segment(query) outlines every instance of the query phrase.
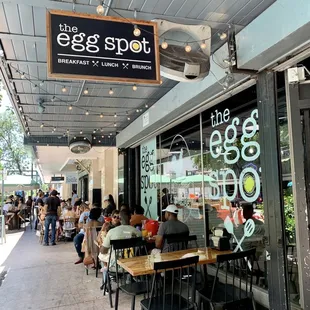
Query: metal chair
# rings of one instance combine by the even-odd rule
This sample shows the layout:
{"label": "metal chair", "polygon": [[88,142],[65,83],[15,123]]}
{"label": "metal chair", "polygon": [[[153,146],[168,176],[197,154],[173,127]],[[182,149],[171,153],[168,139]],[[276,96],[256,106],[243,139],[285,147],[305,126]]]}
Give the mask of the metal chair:
{"label": "metal chair", "polygon": [[[117,286],[115,296],[115,309],[118,309],[119,291],[121,291],[127,294],[132,296],[131,309],[134,310],[135,308],[135,298],[137,295],[146,294],[148,291],[148,281],[140,277],[133,278],[121,268],[117,265],[117,259],[122,258],[127,258],[144,255],[147,255],[146,240],[145,242],[141,237],[135,238],[116,240],[111,240],[111,245],[108,266],[106,278],[104,285],[104,295],[108,287],[109,298],[110,302],[111,309],[113,306],[112,299],[111,280],[112,277],[115,281]],[[115,259],[115,271],[111,270],[111,264],[112,252]]]}
{"label": "metal chair", "polygon": [[[197,309],[199,310],[204,309],[205,310],[209,309],[214,310],[219,308],[225,310],[236,310],[240,309],[249,310],[255,310],[255,304],[252,293],[253,274],[249,269],[248,265],[245,261],[250,262],[252,266],[255,258],[256,248],[249,250],[235,253],[219,255],[217,257],[217,268],[212,288],[210,291],[210,287],[206,287],[205,289],[198,291]],[[221,283],[218,279],[219,271],[224,266],[225,278],[225,283]],[[228,283],[228,278],[232,277],[232,284]],[[204,308],[201,307],[203,303]]]}
{"label": "metal chair", "polygon": [[[151,295],[150,298],[143,299],[140,304],[142,310],[186,310],[195,309],[195,304],[194,300],[195,292],[195,287],[190,287],[189,278],[188,276],[186,286],[182,280],[184,273],[188,274],[191,267],[195,271],[196,271],[199,258],[199,256],[194,256],[192,257],[186,258],[175,261],[154,262],[154,273],[152,281]],[[193,280],[195,283],[196,272],[194,272],[193,275]],[[183,290],[183,286],[185,286],[185,290]]]}
{"label": "metal chair", "polygon": [[197,237],[196,235],[190,235],[187,233],[183,233],[181,234],[170,234],[164,235],[164,242],[166,242],[169,246],[169,252],[187,249],[193,247],[189,246],[192,242],[194,244],[194,248],[198,248]]}

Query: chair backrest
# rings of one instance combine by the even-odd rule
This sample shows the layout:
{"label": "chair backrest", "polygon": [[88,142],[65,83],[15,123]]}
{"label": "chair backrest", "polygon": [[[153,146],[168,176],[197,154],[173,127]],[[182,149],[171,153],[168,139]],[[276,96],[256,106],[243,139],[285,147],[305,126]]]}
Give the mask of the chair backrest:
{"label": "chair backrest", "polygon": [[[255,258],[256,248],[248,250],[235,253],[218,255],[217,258],[217,265],[216,274],[213,285],[211,294],[210,299],[212,301],[214,294],[217,289],[216,286],[218,282],[218,274],[220,269],[224,267],[223,271],[225,272],[225,281],[224,292],[222,292],[224,300],[223,301],[227,306],[222,309],[239,309],[235,306],[238,300],[238,305],[241,305],[241,303],[247,304],[251,300],[252,294],[252,290],[253,274],[252,269]],[[228,278],[232,276],[232,284],[228,283]],[[241,282],[244,278],[245,283]]]}
{"label": "chair backrest", "polygon": [[[176,309],[175,308],[177,304],[180,309],[191,309],[193,305],[192,301],[194,300],[193,295],[195,291],[195,287],[190,287],[190,279],[191,277],[191,283],[196,283],[196,273],[199,256],[194,256],[178,260],[158,262],[154,262],[154,266],[153,268],[155,272],[153,276],[151,292],[151,297],[149,301],[148,309],[151,309],[151,304],[156,293],[157,298],[162,298],[162,310]],[[155,287],[160,282],[162,283],[161,289]],[[189,278],[190,269],[193,269],[192,276]],[[191,294],[192,299],[189,298]],[[161,281],[158,281],[160,277]],[[184,295],[184,298],[180,297]]]}
{"label": "chair backrest", "polygon": [[[146,245],[147,245],[146,241],[141,238],[143,237],[135,237],[137,238],[132,238],[115,240],[111,240],[110,243],[111,246],[110,250],[108,266],[108,270],[109,272],[111,265],[111,259],[115,259],[116,278],[116,282],[118,286],[119,284],[119,274],[123,273],[123,275],[125,274],[125,271],[119,267],[117,263],[117,259],[124,258],[129,258],[137,256],[147,255],[147,249]],[[125,280],[125,277],[123,276],[121,280]]]}
{"label": "chair backrest", "polygon": [[188,249],[189,248],[198,248],[197,237],[198,236],[194,235],[189,236],[189,233],[183,233],[179,234],[170,234],[164,235],[164,242],[168,243],[169,252]]}

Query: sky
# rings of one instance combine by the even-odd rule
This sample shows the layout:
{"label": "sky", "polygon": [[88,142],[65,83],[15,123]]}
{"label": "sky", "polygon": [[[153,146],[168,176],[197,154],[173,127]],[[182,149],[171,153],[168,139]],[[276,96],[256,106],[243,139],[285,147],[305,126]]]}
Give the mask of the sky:
{"label": "sky", "polygon": [[0,113],[4,112],[7,106],[11,107],[11,104],[8,96],[7,95],[6,91],[1,87],[0,95],[1,93],[2,95],[2,100],[0,106]]}

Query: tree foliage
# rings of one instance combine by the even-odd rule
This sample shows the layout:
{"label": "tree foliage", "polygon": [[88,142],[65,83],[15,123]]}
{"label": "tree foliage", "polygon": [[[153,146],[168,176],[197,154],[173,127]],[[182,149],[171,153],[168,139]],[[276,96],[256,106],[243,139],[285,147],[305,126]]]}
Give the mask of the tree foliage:
{"label": "tree foliage", "polygon": [[0,159],[3,165],[3,167],[9,171],[16,171],[20,174],[22,174],[23,170],[29,169],[31,161],[24,147],[23,142],[23,134],[19,123],[15,114],[12,109],[8,108],[6,111],[0,114]]}

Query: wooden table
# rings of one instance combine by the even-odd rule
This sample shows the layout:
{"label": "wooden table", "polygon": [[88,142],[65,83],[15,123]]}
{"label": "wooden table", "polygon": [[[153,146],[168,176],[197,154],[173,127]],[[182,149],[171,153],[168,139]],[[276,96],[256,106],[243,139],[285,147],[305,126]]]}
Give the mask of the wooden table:
{"label": "wooden table", "polygon": [[166,253],[160,253],[155,256],[151,257],[151,255],[145,256],[141,256],[130,258],[117,260],[118,265],[120,266],[128,272],[133,276],[149,275],[154,273],[153,266],[152,262],[178,260],[182,258],[182,256],[189,253],[199,255],[199,260],[198,265],[203,265],[215,263],[218,255],[225,254],[230,254],[232,251],[220,251],[209,248],[196,248],[194,249],[190,249],[172,252]]}

